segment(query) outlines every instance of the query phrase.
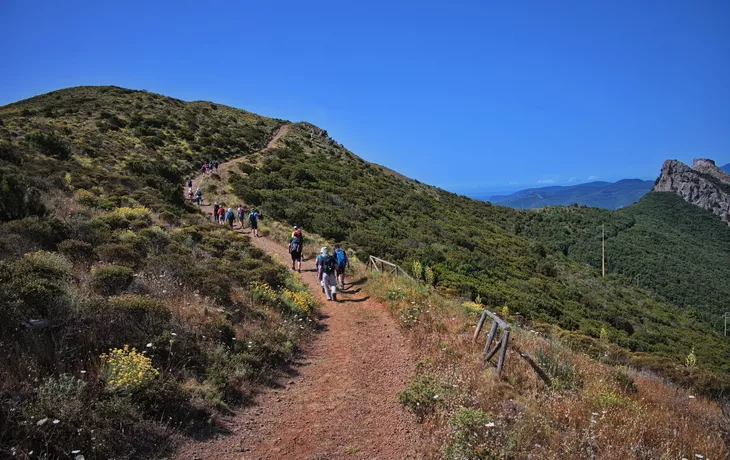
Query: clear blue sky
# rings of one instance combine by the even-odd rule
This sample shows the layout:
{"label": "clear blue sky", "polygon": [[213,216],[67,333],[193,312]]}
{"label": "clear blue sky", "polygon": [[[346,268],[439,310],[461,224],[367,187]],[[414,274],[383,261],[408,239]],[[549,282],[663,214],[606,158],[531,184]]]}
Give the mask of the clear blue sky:
{"label": "clear blue sky", "polygon": [[730,0],[595,1],[367,2],[206,1],[142,2],[0,0],[0,105],[67,86],[109,84],[157,92],[187,100],[211,100],[271,116],[316,123],[358,155],[423,181],[457,191],[534,187],[538,184],[583,182],[594,176],[609,180],[632,177],[654,178],[667,157],[688,161],[697,156],[715,158],[720,165],[730,162]]}

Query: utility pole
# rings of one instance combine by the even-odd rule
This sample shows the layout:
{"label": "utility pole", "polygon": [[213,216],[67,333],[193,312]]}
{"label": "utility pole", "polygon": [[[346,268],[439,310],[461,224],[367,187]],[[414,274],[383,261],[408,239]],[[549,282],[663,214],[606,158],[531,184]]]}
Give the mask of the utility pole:
{"label": "utility pole", "polygon": [[605,277],[605,224],[602,224],[602,277]]}

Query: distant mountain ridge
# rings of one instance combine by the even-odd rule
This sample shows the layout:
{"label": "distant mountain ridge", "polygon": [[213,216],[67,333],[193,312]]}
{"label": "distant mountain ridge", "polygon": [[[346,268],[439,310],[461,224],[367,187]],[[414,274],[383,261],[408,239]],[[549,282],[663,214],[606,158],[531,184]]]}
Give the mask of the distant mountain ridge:
{"label": "distant mountain ridge", "polygon": [[627,206],[637,201],[653,188],[654,181],[635,179],[624,179],[613,183],[602,181],[592,182],[570,186],[552,186],[527,189],[508,195],[498,195],[488,198],[492,203],[504,206],[521,209],[538,208],[548,206],[578,204],[607,209],[616,209]]}
{"label": "distant mountain ridge", "polygon": [[699,158],[694,160],[691,168],[682,162],[675,160],[667,160],[663,165],[660,176],[657,180],[653,191],[662,192],[672,192],[680,196],[686,201],[703,209],[709,210],[714,214],[720,217],[725,224],[730,225],[730,174],[723,169],[729,166],[718,168],[712,159]]}
{"label": "distant mountain ridge", "polygon": [[730,174],[730,163],[725,165],[720,168],[721,169]]}

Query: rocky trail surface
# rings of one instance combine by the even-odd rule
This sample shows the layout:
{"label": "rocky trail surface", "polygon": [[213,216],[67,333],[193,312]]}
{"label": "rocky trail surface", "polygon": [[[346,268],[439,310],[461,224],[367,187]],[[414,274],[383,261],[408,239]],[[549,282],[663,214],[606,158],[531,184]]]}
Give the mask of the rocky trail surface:
{"label": "rocky trail surface", "polygon": [[[253,404],[221,419],[222,428],[229,432],[209,441],[189,442],[182,446],[175,458],[183,460],[204,459],[322,459],[345,458],[390,459],[418,458],[417,449],[420,437],[420,428],[413,416],[405,411],[397,400],[397,393],[406,386],[414,367],[408,344],[384,305],[362,292],[358,281],[346,285],[337,302],[327,302],[317,280],[314,260],[303,262],[301,278],[322,302],[321,315],[322,332],[306,345],[294,368],[296,374],[281,381],[278,388],[267,389],[258,396]],[[234,230],[250,235],[253,243],[271,255],[277,254],[285,264],[290,260],[286,247],[264,237],[253,238],[248,228]],[[269,149],[285,133],[288,125],[283,125],[268,144]],[[218,174],[223,174],[238,161],[234,160],[220,166]],[[207,205],[201,210],[210,216],[213,206]],[[201,177],[196,177],[194,187],[200,183]]]}

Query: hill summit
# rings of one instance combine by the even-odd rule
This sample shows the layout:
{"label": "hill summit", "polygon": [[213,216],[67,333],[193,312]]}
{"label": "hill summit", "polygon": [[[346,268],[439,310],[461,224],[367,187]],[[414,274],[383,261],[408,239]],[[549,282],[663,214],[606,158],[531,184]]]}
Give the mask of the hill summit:
{"label": "hill summit", "polygon": [[691,168],[677,160],[666,160],[662,168],[661,173],[654,187],[654,191],[663,192],[674,192],[688,202],[704,209],[709,210],[721,218],[724,223],[730,225],[729,217],[730,213],[730,175],[716,165],[712,159],[699,158],[694,160]]}

